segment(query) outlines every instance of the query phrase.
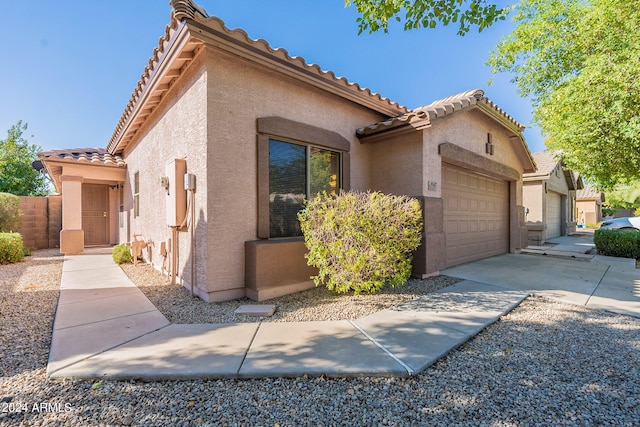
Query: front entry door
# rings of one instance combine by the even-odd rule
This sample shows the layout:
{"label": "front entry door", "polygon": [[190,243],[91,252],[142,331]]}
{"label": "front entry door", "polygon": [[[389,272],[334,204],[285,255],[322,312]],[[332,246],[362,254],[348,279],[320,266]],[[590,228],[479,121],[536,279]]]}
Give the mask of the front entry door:
{"label": "front entry door", "polygon": [[83,184],[82,199],[82,219],[84,234],[84,240],[85,246],[100,246],[109,244],[108,211],[109,202],[108,197],[108,185]]}

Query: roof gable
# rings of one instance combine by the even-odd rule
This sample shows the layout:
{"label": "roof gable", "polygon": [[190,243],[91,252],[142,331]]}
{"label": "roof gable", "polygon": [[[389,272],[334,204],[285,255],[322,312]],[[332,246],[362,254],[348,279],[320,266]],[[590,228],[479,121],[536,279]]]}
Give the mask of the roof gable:
{"label": "roof gable", "polygon": [[342,77],[337,77],[333,72],[322,70],[317,64],[307,64],[303,57],[292,56],[283,48],[274,49],[263,39],[251,39],[244,30],[227,28],[221,19],[209,16],[204,9],[195,4],[192,0],[171,0],[172,11],[170,23],[166,28],[165,35],[160,38],[159,45],[154,51],[118,123],[107,148],[110,153],[120,152],[131,141],[142,124],[160,102],[172,84],[205,45],[210,44],[244,58],[300,80],[349,100],[377,112],[390,116],[396,116],[407,111],[407,108]]}
{"label": "roof gable", "polygon": [[358,129],[356,133],[361,142],[365,142],[367,138],[394,132],[402,132],[408,130],[420,130],[428,128],[437,121],[451,115],[474,109],[478,109],[492,119],[497,121],[511,133],[514,148],[523,166],[524,172],[533,172],[536,168],[535,164],[524,138],[522,132],[525,127],[514,119],[486,97],[482,89],[475,89],[456,94],[436,101],[426,106],[417,108],[398,116]]}

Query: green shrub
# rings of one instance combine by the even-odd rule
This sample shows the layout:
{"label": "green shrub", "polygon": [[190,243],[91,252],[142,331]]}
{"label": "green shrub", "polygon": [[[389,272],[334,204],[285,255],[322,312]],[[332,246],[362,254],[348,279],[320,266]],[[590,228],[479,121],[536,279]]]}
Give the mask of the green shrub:
{"label": "green shrub", "polygon": [[15,232],[19,232],[21,228],[21,217],[22,213],[20,209],[20,201],[19,197],[8,193],[0,193],[0,232],[8,233]]}
{"label": "green shrub", "polygon": [[25,254],[24,255],[25,248],[23,242],[21,233],[0,233],[0,264],[7,264],[19,262],[24,258]]}
{"label": "green shrub", "polygon": [[377,292],[387,284],[392,287],[404,284],[411,274],[411,254],[421,243],[422,221],[422,214],[419,202],[408,197],[387,195],[377,192],[366,193],[344,192],[337,196],[329,196],[325,193],[321,193],[315,198],[306,202],[305,207],[298,215],[309,252],[306,256],[309,264],[319,269],[319,275],[311,277],[317,286],[323,284],[331,290],[341,293]]}
{"label": "green shrub", "polygon": [[598,254],[608,256],[629,258],[640,259],[640,231],[633,229],[623,229],[619,230],[596,230],[594,234],[594,241]]}
{"label": "green shrub", "polygon": [[120,244],[113,247],[112,254],[113,260],[118,264],[120,264],[132,262],[132,258],[131,251],[129,245],[125,244]]}

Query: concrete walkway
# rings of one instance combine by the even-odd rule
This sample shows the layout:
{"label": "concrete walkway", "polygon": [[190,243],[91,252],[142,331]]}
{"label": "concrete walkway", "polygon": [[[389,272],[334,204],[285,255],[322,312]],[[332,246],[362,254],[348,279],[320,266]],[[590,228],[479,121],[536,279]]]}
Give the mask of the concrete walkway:
{"label": "concrete walkway", "polygon": [[640,317],[640,269],[636,268],[636,262],[632,259],[609,257],[593,254],[593,235],[589,233],[578,233],[572,236],[567,236],[551,239],[545,247],[527,247],[528,257],[521,254],[507,254],[461,265],[442,271],[446,275],[507,288],[554,299],[636,317]]}
{"label": "concrete walkway", "polygon": [[630,260],[593,256],[585,262],[578,261],[569,254],[561,258],[508,254],[448,269],[443,274],[463,278],[461,282],[408,303],[353,321],[265,323],[203,324],[183,325],[171,324],[113,262],[109,254],[87,254],[65,257],[59,302],[54,325],[47,375],[54,378],[100,378],[149,380],[234,377],[239,378],[315,375],[344,376],[409,376],[421,371],[517,306],[528,294],[534,293],[640,317],[640,272]]}

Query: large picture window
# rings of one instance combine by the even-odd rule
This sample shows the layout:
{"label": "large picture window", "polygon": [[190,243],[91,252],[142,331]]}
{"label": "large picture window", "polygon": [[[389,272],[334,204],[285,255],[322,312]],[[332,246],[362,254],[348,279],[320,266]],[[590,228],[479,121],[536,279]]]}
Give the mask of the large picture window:
{"label": "large picture window", "polygon": [[309,145],[302,145],[273,139],[269,139],[269,237],[289,237],[302,235],[297,217],[297,213],[303,208],[304,200],[311,198],[320,192],[325,191],[329,194],[336,194],[340,186],[340,153],[335,151]]}

